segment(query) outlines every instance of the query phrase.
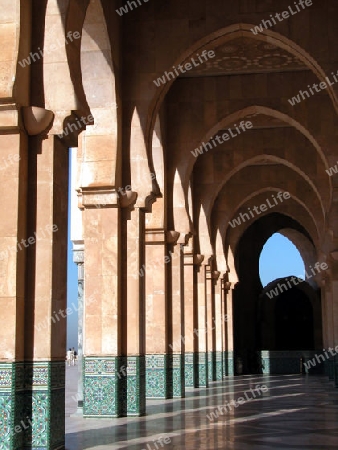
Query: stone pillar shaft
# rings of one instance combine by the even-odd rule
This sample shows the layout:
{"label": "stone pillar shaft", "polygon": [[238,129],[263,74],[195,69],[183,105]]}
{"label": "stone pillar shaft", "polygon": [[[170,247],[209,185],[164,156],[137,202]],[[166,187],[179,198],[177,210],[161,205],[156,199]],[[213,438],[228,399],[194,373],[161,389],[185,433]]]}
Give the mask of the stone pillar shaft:
{"label": "stone pillar shaft", "polygon": [[226,374],[229,376],[234,375],[234,326],[233,303],[233,289],[230,284],[231,283],[226,283],[226,300],[225,298],[227,320],[226,325],[227,349],[226,348],[225,360],[227,368],[226,369]]}
{"label": "stone pillar shaft", "polygon": [[195,277],[193,255],[192,249],[188,247],[184,247],[184,337],[185,369],[185,387],[194,387],[196,383],[195,376],[195,371],[194,356],[196,347],[194,331],[196,323],[196,286],[194,282]]}
{"label": "stone pillar shaft", "polygon": [[208,381],[216,381],[216,337],[215,328],[216,330],[215,321],[215,294],[214,287],[213,270],[212,265],[205,265],[205,271],[206,275],[205,279],[206,311],[207,315],[206,319],[207,327],[207,345],[208,367]]}
{"label": "stone pillar shaft", "polygon": [[142,208],[135,207],[134,211],[124,211],[124,238],[125,246],[123,262],[123,272],[125,277],[123,305],[123,322],[124,326],[123,337],[123,352],[127,357],[127,396],[125,408],[126,415],[135,415],[139,416],[145,414],[145,393],[146,388],[145,369],[145,297],[145,277],[146,273],[145,258],[145,212]]}
{"label": "stone pillar shaft", "polygon": [[26,446],[54,448],[58,448],[64,444],[65,361],[66,337],[67,260],[68,171],[68,150],[57,137],[51,136],[42,141],[39,137],[30,138],[30,148],[28,172],[29,176],[28,208],[30,212],[27,223],[28,246],[27,251],[27,280],[25,328],[25,353],[26,403],[31,415],[32,425],[31,434],[27,434]]}
{"label": "stone pillar shaft", "polygon": [[168,326],[169,322],[168,311],[168,274],[172,259],[172,254],[167,251],[166,230],[146,230],[146,263],[145,268],[146,290],[146,394],[147,398],[168,398],[172,397],[172,386],[171,373],[169,369],[168,346]]}
{"label": "stone pillar shaft", "polygon": [[171,269],[171,292],[170,315],[171,323],[170,332],[170,341],[169,348],[172,366],[173,397],[183,398],[185,394],[184,365],[184,346],[183,344],[185,335],[184,320],[184,260],[183,245],[175,245],[173,248],[173,253]]}
{"label": "stone pillar shaft", "polygon": [[25,226],[26,222],[27,176],[28,139],[23,133],[0,135],[1,159],[1,165],[0,188],[2,193],[0,200],[2,215],[0,238],[0,302],[1,309],[0,320],[0,369],[2,376],[2,382],[0,388],[0,415],[2,419],[0,430],[0,441],[5,448],[12,449],[22,448],[24,444],[24,433],[12,435],[10,431],[22,421],[27,422],[24,401],[24,359],[25,287],[25,260],[26,248],[19,249],[18,244],[23,238],[27,238]]}
{"label": "stone pillar shaft", "polygon": [[121,303],[120,256],[121,234],[121,213],[118,204],[118,197],[114,188],[93,187],[80,189],[80,205],[83,209],[83,233],[86,265],[84,275],[84,341],[83,346],[84,364],[84,398],[83,413],[85,417],[116,417],[124,414],[123,384],[125,380],[125,363],[121,356],[121,335],[123,331],[121,321],[122,310]]}
{"label": "stone pillar shaft", "polygon": [[218,278],[220,273],[216,273],[216,279],[214,273],[214,290],[215,312],[215,317],[213,326],[215,327],[215,348],[216,352],[215,361],[216,380],[222,380],[223,376],[223,348],[224,322],[224,315],[222,305],[222,283],[221,278]]}
{"label": "stone pillar shaft", "polygon": [[198,323],[197,327],[198,331],[198,337],[195,335],[195,368],[196,372],[195,383],[195,387],[207,387],[209,379],[208,376],[208,369],[209,365],[208,358],[208,347],[209,343],[208,338],[209,338],[208,333],[210,328],[209,327],[208,318],[209,320],[208,312],[208,308],[210,305],[208,304],[207,285],[206,272],[207,264],[195,264],[195,275],[197,284],[196,289],[198,297],[197,300],[197,307]]}

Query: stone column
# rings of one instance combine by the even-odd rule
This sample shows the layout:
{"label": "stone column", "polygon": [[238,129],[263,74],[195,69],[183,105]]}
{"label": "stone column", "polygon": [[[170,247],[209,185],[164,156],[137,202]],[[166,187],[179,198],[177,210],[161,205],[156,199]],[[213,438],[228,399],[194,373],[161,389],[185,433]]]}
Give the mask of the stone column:
{"label": "stone column", "polygon": [[227,345],[225,353],[224,361],[226,366],[226,376],[234,376],[234,331],[233,326],[234,322],[233,309],[233,293],[234,287],[232,283],[227,281],[224,284],[226,294],[225,295],[225,303],[227,319],[226,326],[226,335]]}
{"label": "stone column", "polygon": [[183,341],[184,339],[185,371],[185,387],[195,387],[196,385],[195,359],[196,347],[196,343],[194,339],[194,330],[196,327],[197,321],[196,312],[196,283],[194,283],[195,274],[194,269],[194,257],[191,245],[183,247],[184,257],[184,334]]}
{"label": "stone column", "polygon": [[39,137],[30,137],[28,173],[28,199],[27,206],[29,213],[27,223],[28,246],[27,251],[26,291],[25,306],[26,310],[25,321],[25,374],[26,406],[32,421],[32,429],[26,435],[25,447],[57,449],[64,447],[65,381],[66,317],[69,312],[66,305],[67,293],[67,228],[68,206],[68,149],[58,137],[51,135],[45,140]]}
{"label": "stone column", "polygon": [[208,346],[210,342],[208,340],[208,322],[207,313],[208,309],[207,298],[207,288],[206,271],[208,263],[204,264],[204,255],[195,255],[194,259],[195,269],[195,278],[197,297],[196,301],[197,303],[197,326],[198,332],[196,337],[195,335],[195,340],[196,356],[195,354],[196,378],[195,387],[208,387],[208,380],[209,382],[208,371],[209,367],[208,360]]}
{"label": "stone column", "polygon": [[168,251],[166,231],[162,229],[152,230],[147,229],[145,233],[146,249],[146,264],[144,269],[146,286],[146,378],[146,398],[164,399],[172,397],[172,382],[171,378],[170,363],[168,356],[168,328],[169,324],[168,309],[168,299],[169,291],[168,274],[172,256]]}
{"label": "stone column", "polygon": [[24,433],[18,433],[13,436],[11,432],[22,421],[30,427],[26,417],[30,411],[24,409],[24,350],[25,308],[25,259],[27,250],[21,243],[21,248],[17,247],[21,240],[28,238],[25,226],[26,222],[28,139],[24,132],[19,131],[18,125],[19,113],[14,105],[2,105],[0,113],[0,146],[1,150],[0,167],[0,202],[2,214],[0,233],[0,305],[1,309],[0,320],[0,370],[1,374],[0,393],[0,415],[1,419],[0,434],[0,441],[5,449],[18,449],[24,447]]}
{"label": "stone column", "polygon": [[83,233],[85,256],[83,315],[84,315],[83,346],[84,387],[83,410],[84,417],[117,417],[125,414],[124,407],[126,396],[125,389],[125,362],[122,356],[121,336],[124,331],[122,324],[121,286],[121,213],[119,196],[114,187],[93,186],[79,188],[79,205],[83,210]]}
{"label": "stone column", "polygon": [[179,243],[177,245],[171,244],[172,251],[171,276],[171,294],[169,306],[170,316],[169,339],[169,350],[171,359],[172,369],[173,397],[181,398],[185,397],[185,383],[184,360],[184,341],[185,337],[184,318],[184,249],[183,244]]}
{"label": "stone column", "polygon": [[207,343],[208,372],[208,381],[216,381],[216,339],[215,328],[216,330],[215,321],[215,295],[214,288],[213,265],[213,261],[209,261],[209,264],[205,266],[205,287],[206,305]]}
{"label": "stone column", "polygon": [[145,277],[146,273],[145,258],[145,209],[136,206],[133,210],[128,209],[124,211],[123,223],[124,255],[122,262],[124,282],[123,289],[123,319],[122,342],[123,354],[126,355],[127,372],[126,383],[126,396],[124,408],[126,414],[132,416],[140,416],[145,414],[146,402],[145,350],[146,337],[145,330]]}
{"label": "stone column", "polygon": [[215,370],[216,380],[222,380],[223,376],[223,335],[224,331],[223,327],[224,315],[222,305],[222,281],[220,277],[220,272],[216,271],[213,271],[214,294],[215,306],[215,314],[213,322],[213,326],[215,327]]}
{"label": "stone column", "polygon": [[227,311],[227,289],[226,291],[227,276],[225,273],[219,280],[220,287],[221,305],[221,313],[222,321],[221,325],[222,333],[222,378],[225,378],[227,375],[227,367],[228,365],[226,356],[227,346],[227,324],[228,320]]}

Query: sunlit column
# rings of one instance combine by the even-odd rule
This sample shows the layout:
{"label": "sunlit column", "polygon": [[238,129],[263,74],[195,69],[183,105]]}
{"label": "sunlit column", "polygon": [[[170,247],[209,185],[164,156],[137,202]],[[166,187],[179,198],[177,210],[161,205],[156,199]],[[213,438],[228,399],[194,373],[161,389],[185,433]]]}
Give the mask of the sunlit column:
{"label": "sunlit column", "polygon": [[169,338],[169,351],[171,355],[172,363],[172,369],[173,397],[184,397],[185,395],[184,351],[185,330],[184,321],[184,255],[183,244],[179,243],[172,245],[171,281],[171,289],[170,316],[171,324]]}
{"label": "sunlit column", "polygon": [[233,283],[227,281],[224,286],[226,292],[225,301],[227,321],[226,324],[226,330],[227,346],[225,354],[226,371],[226,375],[230,376],[234,375],[234,326],[233,303],[233,293],[234,287]]}
{"label": "sunlit column", "polygon": [[208,265],[208,261],[205,261],[204,255],[195,255],[194,259],[195,267],[195,277],[197,285],[196,292],[197,290],[197,316],[198,320],[197,325],[198,332],[195,338],[196,358],[196,376],[195,387],[207,387],[209,379],[208,374],[209,365],[208,362],[208,324],[207,313],[208,309],[207,298],[207,279],[206,272]]}
{"label": "sunlit column", "polygon": [[[21,250],[17,244],[28,238],[25,227],[26,219],[28,140],[26,135],[18,130],[13,133],[6,129],[6,124],[0,118],[0,146],[1,150],[0,165],[0,202],[2,214],[1,218],[0,241],[0,304],[1,308],[0,321],[0,368],[2,381],[0,388],[0,414],[2,423],[0,429],[0,441],[5,448],[14,448],[14,439],[11,433],[22,420],[29,426],[25,415],[23,415],[22,406],[24,394],[23,378],[25,350],[24,344],[25,340],[25,310],[29,307],[25,302],[25,265],[26,247],[21,243]],[[23,449],[23,442],[24,432],[16,435],[16,445]],[[15,106],[11,104],[9,113],[18,115]],[[4,107],[2,118],[7,116]]]}
{"label": "sunlit column", "polygon": [[168,353],[169,309],[169,300],[170,290],[169,279],[172,255],[168,250],[166,230],[160,229],[152,230],[147,228],[145,234],[146,244],[145,248],[146,254],[145,259],[146,263],[144,269],[145,274],[146,304],[146,392],[147,398],[157,398],[164,399],[172,397],[172,386],[169,357]]}

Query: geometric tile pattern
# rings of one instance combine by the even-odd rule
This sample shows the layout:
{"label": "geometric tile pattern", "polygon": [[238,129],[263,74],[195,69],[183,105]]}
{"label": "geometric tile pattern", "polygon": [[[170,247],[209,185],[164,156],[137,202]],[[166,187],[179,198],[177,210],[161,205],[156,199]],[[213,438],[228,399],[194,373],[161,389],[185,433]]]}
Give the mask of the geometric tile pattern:
{"label": "geometric tile pattern", "polygon": [[[208,354],[209,353],[205,352],[194,353],[196,375],[195,382],[195,387],[208,387]],[[212,365],[212,360],[211,363]]]}
{"label": "geometric tile pattern", "polygon": [[58,449],[64,447],[65,427],[65,414],[64,410],[65,398],[65,361],[47,361],[45,362],[33,362],[25,363],[25,403],[26,415],[30,417],[32,426],[28,428],[25,434],[25,448],[44,449]]}
{"label": "geometric tile pattern", "polygon": [[146,379],[145,360],[145,356],[127,356],[127,377],[126,396],[124,396],[124,409],[127,416],[143,416],[146,412]]}
{"label": "geometric tile pattern", "polygon": [[172,368],[169,363],[169,356],[163,354],[151,355],[146,355],[146,398],[153,399],[166,399],[171,397],[172,387]]}
{"label": "geometric tile pattern", "polygon": [[83,387],[83,417],[118,417],[122,415],[120,397],[121,399],[121,391],[126,384],[126,380],[123,381],[123,372],[120,372],[124,357],[84,357]]}
{"label": "geometric tile pattern", "polygon": [[185,383],[185,387],[195,387],[195,370],[194,357],[194,353],[189,352],[184,354],[184,371]]}
{"label": "geometric tile pattern", "polygon": [[210,351],[207,353],[208,359],[208,380],[211,381],[215,381],[216,379],[216,369],[215,362],[216,364],[215,357],[216,356],[214,351]]}
{"label": "geometric tile pattern", "polygon": [[184,372],[185,374],[184,367],[184,354],[172,354],[174,355],[169,355],[171,360],[172,372],[172,394],[173,398],[185,398],[185,383]]}
{"label": "geometric tile pattern", "polygon": [[[15,435],[14,430],[16,425],[20,423],[18,420],[20,412],[18,411],[23,410],[22,406],[23,382],[20,386],[17,379],[16,363],[0,363],[0,448],[9,449],[17,449],[22,448],[23,437],[22,433]],[[20,395],[21,397],[21,403],[20,400]]]}
{"label": "geometric tile pattern", "polygon": [[35,362],[0,364],[0,408],[1,412],[0,419],[0,448],[7,449],[54,449],[64,448],[65,428],[64,416],[65,370],[65,365],[64,361]]}
{"label": "geometric tile pattern", "polygon": [[232,351],[225,351],[223,360],[224,367],[223,372],[224,370],[224,376],[234,376],[234,352]]}
{"label": "geometric tile pattern", "polygon": [[216,368],[215,366],[216,374],[216,381],[219,381],[223,379],[223,354],[221,351],[217,351],[216,353],[215,351],[215,362]]}

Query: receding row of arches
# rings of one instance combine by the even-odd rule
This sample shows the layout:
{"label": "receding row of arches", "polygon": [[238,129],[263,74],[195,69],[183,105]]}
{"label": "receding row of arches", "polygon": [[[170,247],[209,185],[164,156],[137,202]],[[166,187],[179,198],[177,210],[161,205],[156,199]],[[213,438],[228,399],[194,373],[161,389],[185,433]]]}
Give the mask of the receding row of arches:
{"label": "receding row of arches", "polygon": [[251,225],[242,236],[235,252],[235,263],[238,275],[238,281],[233,292],[234,308],[234,347],[235,359],[241,359],[241,371],[245,373],[262,373],[261,358],[261,351],[307,351],[322,348],[322,339],[321,291],[313,275],[305,276],[305,268],[310,262],[304,261],[298,249],[286,236],[291,235],[298,246],[297,236],[305,237],[312,246],[311,239],[304,229],[295,221],[281,214],[273,213]]}

